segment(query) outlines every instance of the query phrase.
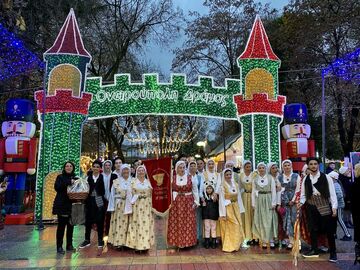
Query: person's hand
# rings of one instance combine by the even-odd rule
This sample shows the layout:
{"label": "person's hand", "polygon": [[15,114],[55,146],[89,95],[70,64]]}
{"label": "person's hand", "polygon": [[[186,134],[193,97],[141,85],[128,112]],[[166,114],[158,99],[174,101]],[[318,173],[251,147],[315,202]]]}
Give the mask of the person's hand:
{"label": "person's hand", "polygon": [[279,211],[280,207],[280,205],[277,205],[276,208],[277,211]]}
{"label": "person's hand", "polygon": [[332,211],[332,217],[336,217],[337,215],[337,209],[333,208]]}
{"label": "person's hand", "polygon": [[271,206],[273,207],[269,210],[275,210],[276,206]]}
{"label": "person's hand", "polygon": [[215,192],[214,194],[213,199],[214,202],[218,201],[218,196]]}
{"label": "person's hand", "polygon": [[292,202],[291,200],[288,204],[290,205],[288,206],[293,206],[294,204],[293,200]]}
{"label": "person's hand", "polygon": [[219,220],[226,221],[226,217],[219,217]]}
{"label": "person's hand", "polygon": [[279,192],[283,189],[282,188],[281,185],[277,185],[279,186],[276,186],[276,191]]}

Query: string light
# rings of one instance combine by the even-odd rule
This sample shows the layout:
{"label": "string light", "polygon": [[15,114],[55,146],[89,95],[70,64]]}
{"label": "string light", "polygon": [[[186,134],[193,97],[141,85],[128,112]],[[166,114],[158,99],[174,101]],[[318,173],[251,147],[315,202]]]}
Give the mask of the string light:
{"label": "string light", "polygon": [[32,70],[37,69],[43,69],[44,65],[42,61],[34,54],[26,48],[23,42],[19,39],[12,33],[7,30],[1,23],[0,26],[0,42],[1,46],[0,53],[0,82],[16,76],[24,74]]}
{"label": "string light", "polygon": [[120,74],[114,76],[114,84],[108,85],[102,85],[102,79],[98,77],[94,77],[86,79],[86,92],[93,94],[93,99],[90,106],[89,117],[90,120],[111,116],[128,115],[142,115],[146,114],[167,115],[183,115],[212,117],[236,120],[236,109],[233,103],[232,96],[240,92],[240,80],[232,79],[226,79],[225,83],[225,87],[215,87],[212,77],[205,77],[199,76],[199,84],[186,84],[186,76],[182,74],[172,74],[170,83],[159,83],[158,78],[158,74],[143,74],[143,83],[131,83],[130,74]]}
{"label": "string light", "polygon": [[244,159],[252,160],[253,164],[257,164],[262,161],[267,162],[273,161],[280,162],[280,135],[279,124],[282,122],[284,106],[286,102],[286,97],[278,95],[278,70],[280,66],[280,61],[277,56],[273,52],[266,33],[259,16],[257,16],[248,40],[245,50],[239,58],[238,63],[241,70],[241,94],[233,96],[235,105],[236,103],[239,120],[242,126],[243,144],[243,155]]}

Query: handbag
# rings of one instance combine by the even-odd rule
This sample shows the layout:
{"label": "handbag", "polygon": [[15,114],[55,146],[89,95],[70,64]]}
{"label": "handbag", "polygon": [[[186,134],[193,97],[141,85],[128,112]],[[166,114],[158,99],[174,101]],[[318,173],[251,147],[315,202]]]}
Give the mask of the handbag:
{"label": "handbag", "polygon": [[82,203],[73,203],[72,206],[71,213],[70,224],[74,226],[77,225],[81,225],[85,224],[85,205]]}

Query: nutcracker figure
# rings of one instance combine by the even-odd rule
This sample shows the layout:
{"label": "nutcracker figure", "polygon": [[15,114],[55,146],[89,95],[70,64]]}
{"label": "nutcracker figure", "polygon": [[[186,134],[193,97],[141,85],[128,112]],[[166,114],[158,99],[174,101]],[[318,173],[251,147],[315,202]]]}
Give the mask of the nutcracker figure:
{"label": "nutcracker figure", "polygon": [[293,170],[296,172],[300,172],[306,161],[307,157],[315,157],[315,145],[314,140],[309,140],[311,132],[311,127],[307,123],[308,118],[307,109],[306,105],[301,103],[294,103],[285,105],[284,110],[284,116],[285,124],[282,128],[282,134],[284,138],[281,142],[282,160],[286,159],[290,159],[293,164]]}
{"label": "nutcracker figure", "polygon": [[34,105],[31,101],[23,99],[9,99],[6,103],[6,121],[2,123],[2,133],[4,138],[0,138],[0,175],[6,174],[8,177],[8,184],[5,197],[5,209],[7,213],[20,213],[24,211],[24,206],[23,201],[25,190],[26,175],[28,174],[32,175],[35,173],[37,148],[37,139],[33,138],[36,128],[35,124],[33,123],[34,111]]}

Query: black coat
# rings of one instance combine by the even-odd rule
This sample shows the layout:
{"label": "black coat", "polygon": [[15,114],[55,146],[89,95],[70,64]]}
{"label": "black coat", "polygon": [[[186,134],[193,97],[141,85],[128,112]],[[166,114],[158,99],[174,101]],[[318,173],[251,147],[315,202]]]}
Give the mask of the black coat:
{"label": "black coat", "polygon": [[57,192],[53,205],[53,211],[52,211],[54,215],[71,215],[72,203],[67,194],[67,187],[71,185],[71,179],[74,177],[71,175],[61,174],[57,176],[54,186],[55,191]]}
{"label": "black coat", "polygon": [[214,201],[210,198],[211,199],[206,199],[205,195],[204,198],[204,199],[206,203],[206,206],[202,206],[202,219],[218,220],[219,216],[219,206],[218,201]]}

